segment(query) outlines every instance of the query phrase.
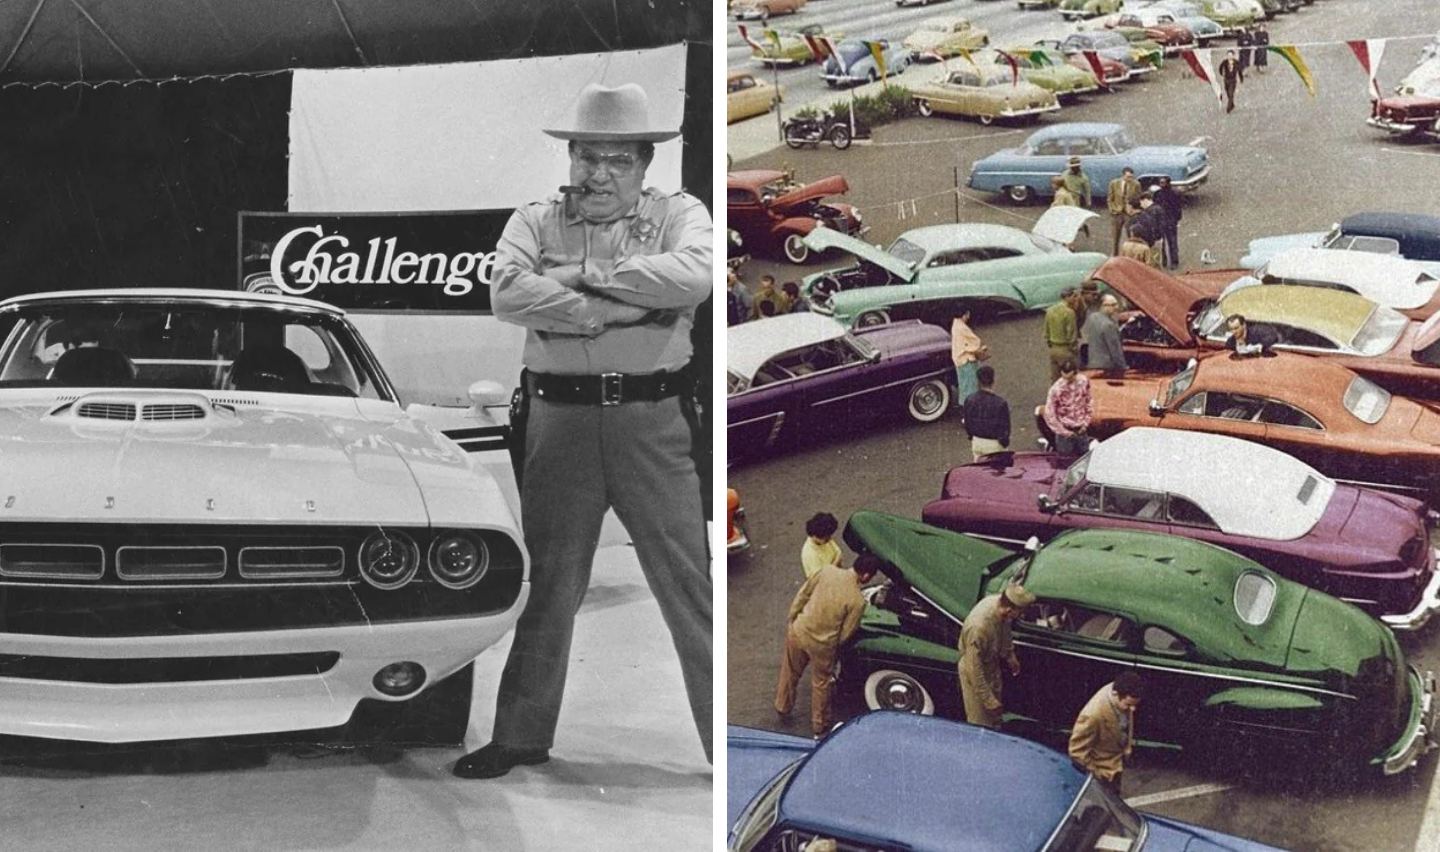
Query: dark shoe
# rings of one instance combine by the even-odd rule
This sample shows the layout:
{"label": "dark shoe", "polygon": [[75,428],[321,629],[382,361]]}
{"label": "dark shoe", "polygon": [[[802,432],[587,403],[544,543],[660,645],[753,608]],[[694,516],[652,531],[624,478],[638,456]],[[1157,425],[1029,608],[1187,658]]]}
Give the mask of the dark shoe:
{"label": "dark shoe", "polygon": [[459,759],[452,768],[452,773],[457,777],[473,779],[501,777],[516,766],[542,764],[548,761],[548,749],[526,749],[514,748],[493,742]]}

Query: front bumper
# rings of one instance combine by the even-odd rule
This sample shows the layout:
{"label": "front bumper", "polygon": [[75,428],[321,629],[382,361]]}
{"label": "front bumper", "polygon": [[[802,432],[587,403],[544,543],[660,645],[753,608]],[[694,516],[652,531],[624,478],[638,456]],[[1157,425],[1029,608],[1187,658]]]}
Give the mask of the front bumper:
{"label": "front bumper", "polygon": [[[1382,616],[1380,620],[1394,631],[1413,631],[1422,628],[1440,608],[1440,571],[1436,571],[1432,576],[1416,606],[1409,613]],[[1432,562],[1440,559],[1440,551],[1434,551]]]}
{"label": "front bumper", "polygon": [[1371,127],[1383,130],[1392,134],[1406,134],[1415,132],[1421,125],[1376,116],[1372,116],[1365,122]]}
{"label": "front bumper", "polygon": [[529,586],[526,582],[514,604],[503,613],[487,616],[316,628],[153,637],[62,637],[0,633],[8,655],[85,660],[136,660],[197,659],[325,652],[338,653],[338,661],[325,673],[213,680],[119,683],[0,677],[0,733],[49,739],[115,743],[248,735],[328,728],[346,724],[361,699],[393,700],[373,689],[372,679],[379,669],[392,662],[413,661],[425,667],[427,687],[462,668],[511,630],[528,601]]}
{"label": "front bumper", "polygon": [[1208,177],[1210,170],[1209,162],[1198,171],[1182,180],[1172,180],[1172,188],[1181,193],[1192,192],[1208,181]]}
{"label": "front bumper", "polygon": [[1015,109],[1006,108],[1000,111],[999,116],[1007,119],[1014,118],[1018,118],[1058,111],[1062,107],[1057,103],[1048,105]]}
{"label": "front bumper", "polygon": [[1435,746],[1435,712],[1434,697],[1436,689],[1435,675],[1430,672],[1422,673],[1412,665],[1409,669],[1412,687],[1419,690],[1418,700],[1412,703],[1412,713],[1407,725],[1407,733],[1382,763],[1382,770],[1385,775],[1397,774],[1411,768],[1427,750]]}

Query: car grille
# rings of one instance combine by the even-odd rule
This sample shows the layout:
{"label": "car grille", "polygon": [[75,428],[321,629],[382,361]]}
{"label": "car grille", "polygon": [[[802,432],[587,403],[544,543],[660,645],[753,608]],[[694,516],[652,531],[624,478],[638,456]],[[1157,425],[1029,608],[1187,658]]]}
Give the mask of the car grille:
{"label": "car grille", "polygon": [[213,657],[96,659],[0,654],[0,677],[15,679],[56,681],[114,685],[239,680],[265,678],[309,676],[331,671],[340,658],[337,651],[309,653]]}
{"label": "car grille", "polygon": [[111,420],[134,421],[136,414],[136,405],[127,403],[101,402],[92,402],[83,404],[77,409],[76,414],[79,418]]}
{"label": "car grille", "polygon": [[142,418],[148,421],[172,421],[205,419],[206,413],[201,406],[190,404],[155,404],[144,406]]}

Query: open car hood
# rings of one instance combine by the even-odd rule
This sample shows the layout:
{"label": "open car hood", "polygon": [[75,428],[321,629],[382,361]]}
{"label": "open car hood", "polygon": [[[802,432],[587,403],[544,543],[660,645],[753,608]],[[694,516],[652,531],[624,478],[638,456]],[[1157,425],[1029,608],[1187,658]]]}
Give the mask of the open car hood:
{"label": "open car hood", "polygon": [[1129,258],[1118,257],[1107,261],[1092,273],[1091,277],[1103,283],[1152,319],[1178,341],[1187,342],[1193,339],[1187,320],[1191,309],[1197,302],[1214,297],[1214,293]]}
{"label": "open car hood", "polygon": [[986,583],[1014,559],[1015,551],[965,535],[944,530],[913,520],[876,512],[862,510],[852,515],[844,531],[844,540],[855,552],[870,552],[894,566],[897,579],[912,587],[947,612],[962,620],[982,596]]}
{"label": "open car hood", "polygon": [[1081,228],[1091,220],[1101,219],[1099,215],[1084,208],[1069,206],[1057,206],[1048,208],[1031,229],[1033,234],[1064,244],[1072,243],[1077,237]]}
{"label": "open car hood", "polygon": [[771,210],[781,211],[786,208],[810,202],[827,196],[847,193],[849,188],[846,178],[836,175],[805,184],[775,198],[770,205]]}
{"label": "open car hood", "polygon": [[804,238],[804,243],[813,250],[820,251],[835,248],[845,251],[884,269],[899,279],[908,283],[912,281],[917,273],[914,267],[880,248],[832,228],[818,227]]}

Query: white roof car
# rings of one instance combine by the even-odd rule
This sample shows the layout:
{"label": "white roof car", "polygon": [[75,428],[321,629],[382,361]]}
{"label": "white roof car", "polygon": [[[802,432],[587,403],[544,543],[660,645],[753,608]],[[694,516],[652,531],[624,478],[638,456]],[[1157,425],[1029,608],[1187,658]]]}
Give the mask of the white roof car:
{"label": "white roof car", "polygon": [[1380,304],[1399,310],[1410,310],[1423,306],[1435,296],[1440,279],[1428,272],[1423,264],[1394,255],[1384,255],[1365,251],[1301,248],[1282,252],[1274,256],[1256,271],[1256,276],[1265,283],[1297,284],[1327,287],[1356,293]]}
{"label": "white roof car", "polygon": [[1321,518],[1335,490],[1335,483],[1303,462],[1280,451],[1252,442],[1222,435],[1135,426],[1092,447],[1085,478],[1101,484],[1174,494],[1190,501],[1210,515],[1220,529],[1228,534],[1273,540],[1296,540],[1310,531]]}
{"label": "white roof car", "polygon": [[839,338],[845,335],[847,330],[840,322],[830,317],[808,312],[803,312],[761,319],[729,327],[727,331],[727,370],[751,380],[759,368],[776,356],[788,351]]}

